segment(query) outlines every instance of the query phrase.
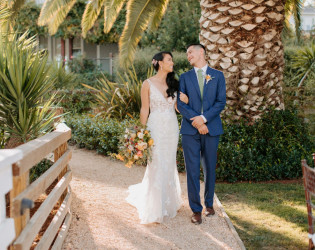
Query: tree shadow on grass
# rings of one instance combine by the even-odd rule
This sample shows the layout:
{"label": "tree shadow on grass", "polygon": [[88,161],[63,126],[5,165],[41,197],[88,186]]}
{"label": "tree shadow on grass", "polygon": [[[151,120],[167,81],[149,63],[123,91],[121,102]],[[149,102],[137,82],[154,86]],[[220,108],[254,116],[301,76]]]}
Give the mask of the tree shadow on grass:
{"label": "tree shadow on grass", "polygon": [[[224,204],[233,203],[243,203],[255,208],[258,210],[272,214],[287,221],[288,222],[302,228],[306,233],[308,228],[306,204],[305,202],[303,186],[302,184],[261,184],[257,183],[253,184],[244,183],[242,184],[225,184],[230,187],[229,192],[225,187],[220,190],[220,198]],[[302,211],[293,206],[300,206],[306,209]]]}
{"label": "tree shadow on grass", "polygon": [[256,225],[253,223],[243,220],[236,216],[230,215],[229,216],[233,223],[237,231],[244,243],[247,249],[306,249],[308,245],[308,241],[307,240],[304,242],[287,236],[280,233],[274,232],[263,227]]}

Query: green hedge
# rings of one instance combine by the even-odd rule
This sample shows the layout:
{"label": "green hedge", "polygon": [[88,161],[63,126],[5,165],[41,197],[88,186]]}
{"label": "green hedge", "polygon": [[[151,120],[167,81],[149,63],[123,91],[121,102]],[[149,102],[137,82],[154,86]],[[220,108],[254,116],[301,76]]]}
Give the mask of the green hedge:
{"label": "green hedge", "polygon": [[44,159],[36,165],[31,168],[29,173],[30,183],[34,182],[37,179],[52,166],[54,162],[48,159]]}
{"label": "green hedge", "polygon": [[72,129],[72,141],[82,148],[92,149],[97,151],[97,152],[105,155],[109,155],[113,153],[118,153],[118,148],[119,136],[123,133],[127,123],[133,121],[126,120],[120,121],[113,119],[105,119],[101,117],[94,117],[91,115],[78,115],[73,117],[67,116],[66,121],[67,125]]}
{"label": "green hedge", "polygon": [[218,179],[231,182],[240,181],[263,181],[281,179],[294,179],[302,176],[301,165],[301,159],[306,158],[311,165],[311,155],[315,150],[315,145],[314,138],[309,134],[308,129],[302,118],[298,117],[297,111],[285,110],[287,111],[271,111],[265,114],[262,119],[250,126],[243,123],[236,125],[225,125],[225,134],[221,137],[221,141],[219,147],[219,156],[217,174]]}
{"label": "green hedge", "polygon": [[[221,138],[218,154],[218,158],[217,179],[230,182],[243,181],[263,181],[281,179],[294,179],[302,176],[300,160],[304,158],[308,159],[309,164],[311,164],[311,155],[315,150],[315,144],[314,139],[308,132],[307,128],[302,119],[298,117],[296,111],[285,110],[287,111],[271,111],[265,114],[263,118],[252,125],[241,123],[237,125],[228,124],[224,124],[225,133]],[[126,125],[130,120],[119,121],[111,119],[96,118],[86,115],[82,116],[68,117],[66,122],[72,130],[72,140],[80,146],[90,149],[94,149],[103,154],[108,155],[112,153],[117,153],[118,147],[119,135],[122,134]],[[180,139],[177,155],[177,165],[180,172],[185,170],[183,157],[183,153]]]}
{"label": "green hedge", "polygon": [[80,113],[89,112],[92,108],[93,102],[95,102],[95,97],[93,93],[93,91],[86,89],[79,89],[69,90],[66,89],[62,90],[58,90],[56,97],[57,101],[60,101],[59,106],[63,107],[64,111],[64,113],[69,112],[73,114]]}

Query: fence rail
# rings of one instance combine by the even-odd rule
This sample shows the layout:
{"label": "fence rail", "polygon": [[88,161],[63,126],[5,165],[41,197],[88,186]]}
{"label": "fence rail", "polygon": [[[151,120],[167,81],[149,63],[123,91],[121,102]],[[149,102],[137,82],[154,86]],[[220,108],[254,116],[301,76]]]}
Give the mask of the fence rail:
{"label": "fence rail", "polygon": [[[68,149],[67,142],[71,137],[71,131],[66,125],[61,123],[57,126],[55,131],[22,145],[12,150],[0,150],[0,181],[5,177],[8,181],[4,185],[2,181],[0,183],[0,194],[2,198],[9,190],[10,192],[9,214],[5,215],[5,204],[1,203],[0,232],[0,241],[2,246],[2,238],[3,234],[10,234],[5,243],[4,250],[9,244],[11,249],[30,249],[30,247],[35,247],[35,249],[60,249],[70,224],[71,219],[70,206],[72,198],[71,189],[69,185],[72,177],[72,172],[68,165],[72,155],[71,150]],[[54,154],[54,164],[34,182],[29,185],[29,172],[32,167],[40,162],[53,152]],[[49,216],[54,209],[58,209],[36,246],[33,242]],[[41,195],[48,191],[48,187],[50,192],[34,213],[30,218],[30,209],[32,205]],[[5,167],[6,165],[6,174],[2,171]],[[5,197],[1,201],[5,203]],[[13,226],[13,238],[12,235],[12,224]],[[9,216],[10,218],[4,219]]]}

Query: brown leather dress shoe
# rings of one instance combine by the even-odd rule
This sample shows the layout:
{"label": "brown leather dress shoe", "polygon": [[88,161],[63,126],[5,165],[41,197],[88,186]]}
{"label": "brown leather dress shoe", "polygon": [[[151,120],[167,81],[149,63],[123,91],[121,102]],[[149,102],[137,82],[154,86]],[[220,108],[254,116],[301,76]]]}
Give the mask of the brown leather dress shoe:
{"label": "brown leather dress shoe", "polygon": [[201,212],[194,212],[191,218],[191,222],[197,225],[197,224],[201,224],[202,222]]}
{"label": "brown leather dress shoe", "polygon": [[205,212],[205,216],[209,217],[210,216],[215,214],[215,209],[214,211],[213,207],[207,207]]}

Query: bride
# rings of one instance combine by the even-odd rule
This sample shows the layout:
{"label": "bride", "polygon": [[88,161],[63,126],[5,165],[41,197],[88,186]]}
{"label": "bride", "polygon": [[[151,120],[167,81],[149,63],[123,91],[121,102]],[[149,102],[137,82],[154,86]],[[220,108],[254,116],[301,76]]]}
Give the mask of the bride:
{"label": "bride", "polygon": [[[126,201],[137,208],[141,224],[147,224],[155,222],[162,223],[164,217],[174,218],[182,203],[180,183],[176,163],[176,156],[179,132],[177,117],[175,112],[176,106],[176,97],[179,86],[178,81],[174,78],[173,65],[173,55],[169,52],[160,52],[153,56],[152,65],[157,72],[154,76],[144,81],[141,91],[141,103],[140,120],[142,124],[147,126],[154,141],[154,146],[152,152],[152,161],[148,163],[145,174],[141,183],[130,186],[128,190],[129,194]],[[181,93],[181,100],[188,101],[188,97]]]}

